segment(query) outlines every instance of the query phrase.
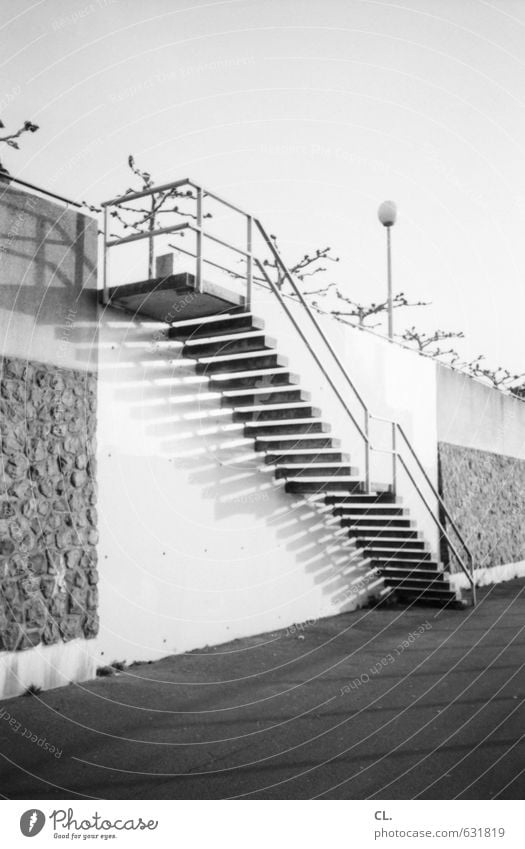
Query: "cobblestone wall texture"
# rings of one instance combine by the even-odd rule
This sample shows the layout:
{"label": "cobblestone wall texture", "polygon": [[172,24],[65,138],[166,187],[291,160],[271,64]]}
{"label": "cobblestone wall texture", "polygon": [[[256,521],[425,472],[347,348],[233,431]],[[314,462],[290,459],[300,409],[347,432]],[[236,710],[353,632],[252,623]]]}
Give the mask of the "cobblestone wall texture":
{"label": "cobblestone wall texture", "polygon": [[[482,568],[525,560],[525,460],[451,444],[440,442],[438,446],[440,485],[443,498],[473,554],[475,567]],[[452,557],[450,565],[452,571],[458,571],[459,567]]]}
{"label": "cobblestone wall texture", "polygon": [[49,644],[81,637],[94,637],[98,629],[97,604],[97,530],[95,473],[96,379],[92,374],[13,358],[4,358],[0,365],[0,650],[9,651],[28,649],[41,643]]}

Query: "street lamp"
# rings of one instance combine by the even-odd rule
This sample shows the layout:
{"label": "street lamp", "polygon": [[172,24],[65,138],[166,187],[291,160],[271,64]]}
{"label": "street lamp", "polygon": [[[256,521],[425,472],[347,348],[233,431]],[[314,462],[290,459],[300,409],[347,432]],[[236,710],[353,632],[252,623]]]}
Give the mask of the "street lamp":
{"label": "street lamp", "polygon": [[386,228],[387,236],[387,284],[388,316],[388,336],[391,341],[393,338],[393,307],[392,284],[391,253],[391,237],[390,230],[396,221],[397,215],[397,208],[396,203],[390,200],[386,200],[379,206],[378,213],[379,222]]}

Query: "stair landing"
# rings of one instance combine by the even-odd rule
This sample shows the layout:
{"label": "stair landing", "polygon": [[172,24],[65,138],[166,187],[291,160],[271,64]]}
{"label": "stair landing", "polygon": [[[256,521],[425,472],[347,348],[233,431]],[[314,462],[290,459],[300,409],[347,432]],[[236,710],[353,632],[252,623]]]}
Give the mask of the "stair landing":
{"label": "stair landing", "polygon": [[113,287],[108,290],[108,305],[125,310],[131,313],[167,323],[183,321],[217,314],[244,310],[245,298],[231,290],[209,281],[203,280],[201,290],[197,292],[195,276],[189,273],[180,273],[165,277],[161,277]]}

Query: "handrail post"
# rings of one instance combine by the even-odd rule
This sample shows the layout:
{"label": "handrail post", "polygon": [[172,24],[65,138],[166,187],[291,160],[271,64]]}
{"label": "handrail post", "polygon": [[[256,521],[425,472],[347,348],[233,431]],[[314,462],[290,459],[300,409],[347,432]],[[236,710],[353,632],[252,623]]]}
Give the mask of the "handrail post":
{"label": "handrail post", "polygon": [[202,229],[203,213],[202,209],[203,201],[203,192],[201,187],[197,187],[196,220],[197,233],[196,236],[196,292],[202,292],[202,247],[203,243],[202,234]]}
{"label": "handrail post", "polygon": [[246,260],[247,264],[246,287],[246,295],[245,308],[248,312],[251,308],[252,298],[253,276],[253,219],[251,215],[247,215],[246,220],[247,229],[246,232],[246,250],[247,256]]}
{"label": "handrail post", "polygon": [[397,423],[393,421],[391,425],[392,449],[392,492],[395,498],[397,491]]}
{"label": "handrail post", "polygon": [[102,280],[103,285],[102,302],[105,306],[109,301],[109,279],[108,256],[108,251],[109,249],[107,244],[108,240],[108,207],[105,205],[103,213],[103,257]]}
{"label": "handrail post", "polygon": [[369,429],[370,417],[369,410],[365,408],[364,413],[365,448],[365,490],[366,494],[370,494],[370,446]]}
{"label": "handrail post", "polygon": [[[153,279],[154,273],[154,239],[153,235],[150,235],[148,241],[148,279]],[[151,234],[152,234],[155,228],[155,196],[153,193],[150,197],[151,203],[151,211],[148,228]]]}

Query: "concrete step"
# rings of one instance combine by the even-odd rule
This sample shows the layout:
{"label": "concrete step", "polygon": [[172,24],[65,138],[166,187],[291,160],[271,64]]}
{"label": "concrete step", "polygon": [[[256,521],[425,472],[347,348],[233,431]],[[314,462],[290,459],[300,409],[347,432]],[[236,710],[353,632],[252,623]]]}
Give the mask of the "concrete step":
{"label": "concrete step", "polygon": [[180,322],[174,322],[167,331],[167,337],[173,339],[182,339],[197,338],[202,336],[217,335],[221,333],[228,334],[253,329],[263,329],[264,323],[248,312],[233,313],[202,318],[198,318]]}
{"label": "concrete step", "polygon": [[296,434],[284,435],[278,434],[256,439],[255,449],[258,451],[268,451],[273,452],[282,451],[325,450],[330,450],[340,447],[339,441],[329,437],[321,437],[315,434],[301,433],[294,433]]}
{"label": "concrete step", "polygon": [[404,554],[397,551],[379,553],[374,551],[368,555],[372,561],[373,565],[382,571],[386,568],[406,568],[407,564],[410,564],[411,568],[415,570],[419,566],[424,570],[438,570],[438,562],[430,559],[430,554],[426,553],[422,557],[421,552],[415,552],[415,557],[409,557]]}
{"label": "concrete step", "polygon": [[354,539],[357,546],[366,548],[372,552],[382,552],[389,550],[402,556],[407,555],[411,556],[412,554],[416,557],[426,555],[430,556],[428,551],[425,551],[425,542],[417,537],[417,530],[414,537],[399,537],[358,535],[349,530],[349,535]]}
{"label": "concrete step", "polygon": [[314,476],[318,478],[323,477],[329,478],[334,477],[341,478],[339,477],[357,478],[358,474],[358,470],[350,466],[343,466],[338,463],[298,464],[286,462],[282,465],[278,465],[275,470],[275,478],[313,477]]}
{"label": "concrete step", "polygon": [[195,358],[222,356],[247,352],[253,352],[265,350],[275,350],[275,342],[265,336],[264,332],[252,331],[254,332],[238,334],[232,337],[225,335],[217,337],[190,340],[183,345],[183,356]]}
{"label": "concrete step", "polygon": [[285,420],[311,418],[318,418],[321,414],[321,410],[311,407],[308,402],[298,402],[289,404],[257,405],[250,407],[234,408],[233,415],[233,422],[247,421],[254,421],[274,420],[281,419]]}
{"label": "concrete step", "polygon": [[404,578],[384,577],[384,582],[385,586],[414,591],[425,592],[432,590],[449,593],[451,589],[449,584],[443,580],[442,576],[436,575],[430,578],[426,577],[419,578],[409,577]]}
{"label": "concrete step", "polygon": [[434,586],[424,588],[420,587],[411,587],[407,585],[392,587],[396,592],[400,601],[415,603],[433,603],[443,605],[453,603],[458,601],[458,594],[454,591],[450,589],[449,585],[445,584],[442,589]]}
{"label": "concrete step", "polygon": [[394,539],[418,539],[418,530],[408,527],[400,528],[392,527],[388,524],[379,526],[359,525],[348,524],[346,520],[341,520],[340,525],[347,528],[349,536],[358,536],[362,539],[381,539],[385,538]]}
{"label": "concrete step", "polygon": [[256,405],[262,405],[299,402],[308,402],[310,399],[310,394],[298,388],[260,387],[262,388],[249,388],[242,390],[229,390],[223,391],[223,395],[222,402],[224,406],[240,407],[243,406],[250,407]]}
{"label": "concrete step", "polygon": [[412,576],[418,579],[437,580],[445,581],[445,573],[441,571],[437,567],[437,563],[435,569],[412,568],[408,563],[405,568],[395,567],[386,567],[380,570],[381,576],[391,578],[404,579]]}
{"label": "concrete step", "polygon": [[408,530],[413,527],[411,521],[406,518],[401,518],[385,513],[381,516],[376,514],[371,517],[368,513],[364,514],[346,513],[337,508],[333,513],[340,518],[341,525],[350,528],[360,529],[364,531],[385,530],[389,529],[394,531],[404,529]]}
{"label": "concrete step", "polygon": [[[420,562],[431,560],[432,554],[424,548],[425,544],[424,541],[418,541],[408,540],[404,542],[400,540],[393,540],[390,544],[382,540],[377,540],[363,541],[365,546],[370,555],[374,560],[378,559],[387,560],[393,559]],[[359,545],[361,539],[357,538],[355,543]]]}
{"label": "concrete step", "polygon": [[279,452],[267,452],[265,459],[265,463],[273,465],[282,465],[295,464],[302,465],[317,462],[323,463],[325,462],[342,463],[349,462],[349,455],[343,454],[336,449],[328,448],[303,448],[299,449],[286,450]]}
{"label": "concrete step", "polygon": [[370,493],[362,493],[358,496],[354,494],[350,494],[344,498],[340,495],[328,495],[326,499],[326,503],[337,507],[350,506],[354,506],[365,507],[369,510],[372,508],[382,509],[382,505],[388,505],[387,509],[390,509],[390,505],[395,505],[395,497],[389,490],[379,491],[375,490]]}
{"label": "concrete step", "polygon": [[330,425],[312,418],[306,418],[304,419],[281,419],[249,422],[245,422],[244,427],[246,436],[264,436],[272,434],[322,433],[330,432]]}
{"label": "concrete step", "polygon": [[322,493],[328,489],[333,490],[343,490],[349,492],[360,492],[363,485],[362,481],[350,477],[332,478],[302,477],[292,479],[288,479],[285,485],[285,490],[290,493]]}
{"label": "concrete step", "polygon": [[251,352],[224,356],[208,357],[204,357],[197,360],[196,365],[196,370],[198,374],[216,374],[249,372],[257,369],[283,367],[287,365],[287,360],[275,353],[264,352]]}
{"label": "concrete step", "polygon": [[237,389],[254,388],[261,389],[265,387],[271,388],[277,386],[295,386],[299,381],[299,376],[291,373],[282,366],[271,368],[265,368],[253,369],[250,371],[239,371],[236,373],[220,373],[214,374],[209,383],[210,391],[217,391],[221,392],[224,389]]}
{"label": "concrete step", "polygon": [[333,505],[333,510],[334,514],[345,518],[365,519],[369,517],[375,522],[384,519],[389,521],[399,519],[399,520],[408,521],[405,515],[405,511],[399,506],[392,502],[377,502],[370,504],[356,503],[349,503],[346,501],[335,501]]}

